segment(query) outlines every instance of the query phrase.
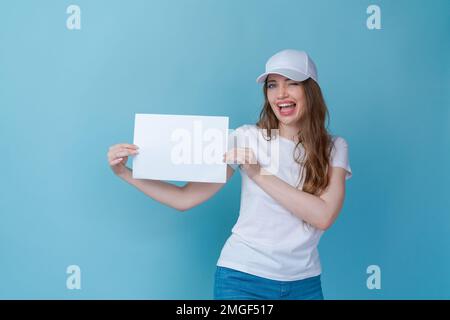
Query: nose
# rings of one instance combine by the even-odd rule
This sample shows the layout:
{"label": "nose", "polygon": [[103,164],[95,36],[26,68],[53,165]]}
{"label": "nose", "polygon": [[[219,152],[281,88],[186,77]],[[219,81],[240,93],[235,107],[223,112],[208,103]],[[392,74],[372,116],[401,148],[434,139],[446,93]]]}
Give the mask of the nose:
{"label": "nose", "polygon": [[282,84],[278,86],[278,91],[277,93],[278,99],[282,99],[286,97],[287,95],[287,89],[285,85],[283,84]]}

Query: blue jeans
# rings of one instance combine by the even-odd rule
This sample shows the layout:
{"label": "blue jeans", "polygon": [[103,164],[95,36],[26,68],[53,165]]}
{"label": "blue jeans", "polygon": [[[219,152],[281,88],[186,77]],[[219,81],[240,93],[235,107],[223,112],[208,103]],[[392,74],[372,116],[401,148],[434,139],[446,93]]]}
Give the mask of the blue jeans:
{"label": "blue jeans", "polygon": [[257,276],[232,269],[224,267],[217,266],[215,275],[214,294],[214,299],[219,300],[323,300],[320,275],[301,280],[291,281],[278,281]]}

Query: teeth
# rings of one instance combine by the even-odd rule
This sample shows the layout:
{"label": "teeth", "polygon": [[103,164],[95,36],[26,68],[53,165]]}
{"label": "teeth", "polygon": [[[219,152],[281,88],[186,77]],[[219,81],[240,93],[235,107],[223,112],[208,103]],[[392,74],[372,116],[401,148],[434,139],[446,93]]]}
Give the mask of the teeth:
{"label": "teeth", "polygon": [[296,105],[294,104],[279,104],[278,106],[282,108],[285,107],[292,107]]}

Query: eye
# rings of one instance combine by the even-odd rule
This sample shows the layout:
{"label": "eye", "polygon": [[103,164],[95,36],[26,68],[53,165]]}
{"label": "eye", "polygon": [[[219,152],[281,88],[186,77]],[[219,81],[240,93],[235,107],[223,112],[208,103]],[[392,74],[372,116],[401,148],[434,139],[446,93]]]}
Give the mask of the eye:
{"label": "eye", "polygon": [[268,89],[276,87],[275,86],[275,84],[271,83],[267,85],[267,87]]}
{"label": "eye", "polygon": [[290,85],[299,85],[299,83],[297,82],[291,82]]}

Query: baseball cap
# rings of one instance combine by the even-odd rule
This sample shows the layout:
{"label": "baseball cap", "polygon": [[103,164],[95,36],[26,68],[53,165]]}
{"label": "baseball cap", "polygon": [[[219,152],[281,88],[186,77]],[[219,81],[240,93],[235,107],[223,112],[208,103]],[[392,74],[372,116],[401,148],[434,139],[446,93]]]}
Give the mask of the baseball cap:
{"label": "baseball cap", "polygon": [[281,51],[270,57],[266,64],[264,73],[259,76],[256,80],[257,83],[263,83],[269,74],[273,73],[281,75],[296,81],[303,81],[311,77],[318,84],[318,79],[317,70],[315,64],[306,52],[292,49],[287,49]]}

